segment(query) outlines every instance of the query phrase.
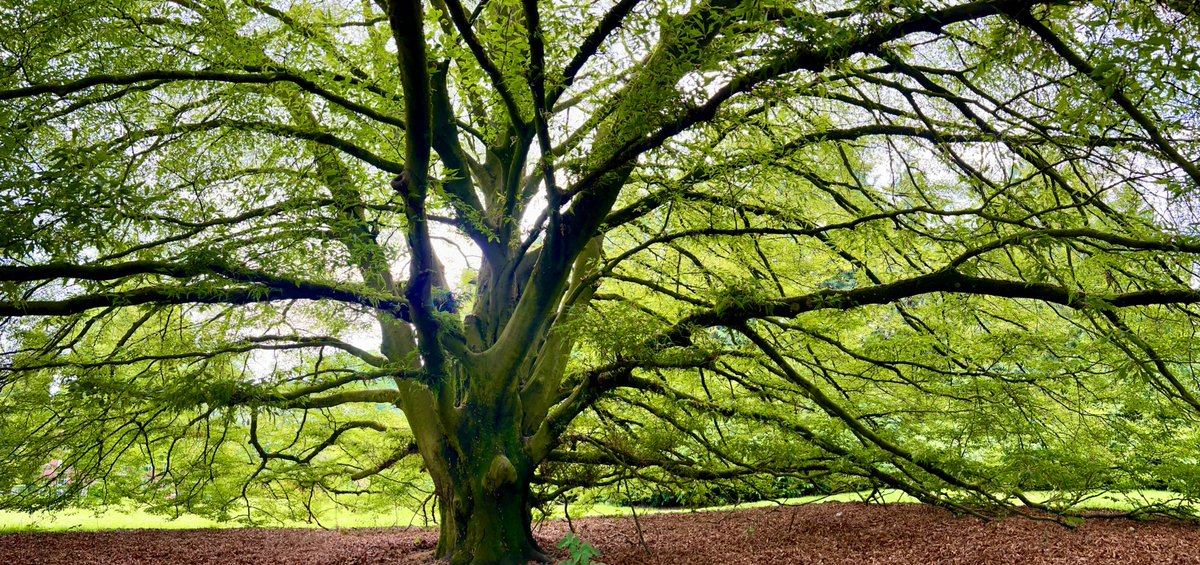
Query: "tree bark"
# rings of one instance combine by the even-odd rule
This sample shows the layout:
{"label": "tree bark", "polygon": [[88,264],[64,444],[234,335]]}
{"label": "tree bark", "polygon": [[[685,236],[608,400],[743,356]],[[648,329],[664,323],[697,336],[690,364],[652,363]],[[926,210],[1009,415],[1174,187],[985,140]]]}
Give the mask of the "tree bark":
{"label": "tree bark", "polygon": [[[480,564],[515,564],[548,560],[535,541],[531,532],[533,497],[530,486],[535,465],[523,448],[520,431],[520,420],[514,411],[488,411],[479,418],[464,418],[454,441],[444,442],[446,473],[433,475],[439,504],[440,534],[435,556],[457,565]],[[482,412],[478,405],[465,409]]]}
{"label": "tree bark", "polygon": [[515,565],[532,561],[549,562],[547,556],[541,551],[532,535],[532,496],[528,479],[520,479],[499,486],[489,484],[489,473],[485,471],[455,477],[450,484],[438,486],[440,533],[435,556],[456,565]]}

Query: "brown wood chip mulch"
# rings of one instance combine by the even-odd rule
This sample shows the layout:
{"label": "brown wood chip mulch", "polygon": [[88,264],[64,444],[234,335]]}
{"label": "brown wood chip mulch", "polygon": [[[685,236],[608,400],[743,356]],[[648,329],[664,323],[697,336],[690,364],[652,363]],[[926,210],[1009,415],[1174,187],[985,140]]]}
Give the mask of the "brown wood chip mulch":
{"label": "brown wood chip mulch", "polygon": [[[1050,522],[1021,519],[985,520],[956,516],[937,508],[915,505],[824,504],[724,512],[665,514],[640,516],[641,537],[633,519],[597,518],[574,520],[575,532],[603,552],[599,559],[609,565],[648,564],[1026,564],[1200,564],[1200,526],[1172,521],[1139,522],[1121,519],[1091,519],[1074,530]],[[325,531],[267,529],[13,534],[0,536],[0,564],[86,565],[91,564],[330,564],[362,565],[430,563],[436,532],[411,528]],[[544,547],[553,548],[568,532],[565,522],[542,523],[537,533]],[[567,556],[557,549],[558,559]]]}

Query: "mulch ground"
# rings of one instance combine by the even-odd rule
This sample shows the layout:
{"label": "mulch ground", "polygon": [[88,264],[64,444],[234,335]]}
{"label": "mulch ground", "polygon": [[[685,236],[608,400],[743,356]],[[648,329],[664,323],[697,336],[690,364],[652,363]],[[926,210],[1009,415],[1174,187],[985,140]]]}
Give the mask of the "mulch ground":
{"label": "mulch ground", "polygon": [[[1200,526],[1170,521],[1135,521],[1097,517],[1072,530],[1050,522],[1016,518],[997,520],[957,517],[941,509],[917,505],[830,504],[721,512],[666,514],[640,516],[640,535],[633,519],[595,518],[574,520],[575,533],[603,552],[600,560],[609,565],[652,564],[1031,564],[1200,564]],[[330,564],[361,565],[430,563],[436,536],[434,530],[408,529],[317,530],[271,529],[12,534],[0,536],[0,564],[86,565],[91,564]],[[543,523],[536,533],[544,547],[553,548],[569,531],[565,522]],[[555,556],[567,557],[560,549]]]}

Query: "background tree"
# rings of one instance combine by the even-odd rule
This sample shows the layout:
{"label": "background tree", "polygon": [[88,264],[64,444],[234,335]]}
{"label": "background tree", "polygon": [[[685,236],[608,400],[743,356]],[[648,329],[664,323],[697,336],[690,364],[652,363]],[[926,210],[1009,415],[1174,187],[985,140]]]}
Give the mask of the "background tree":
{"label": "background tree", "polygon": [[[1194,195],[1198,189],[1196,15],[1180,3],[987,0],[956,3],[659,2],[413,1],[348,2],[25,0],[0,8],[0,222],[3,340],[0,482],[6,506],[43,507],[68,502],[85,487],[158,500],[220,516],[271,493],[293,507],[315,492],[401,491],[417,465],[433,480],[441,529],[437,553],[456,563],[512,563],[541,556],[529,530],[533,509],[581,486],[677,485],[683,480],[767,497],[789,489],[891,487],[962,511],[1026,505],[1061,510],[1096,491],[1158,485],[1194,496],[1196,395]],[[1026,489],[1053,489],[1067,499],[1047,505],[1028,499]],[[150,488],[128,465],[149,460]],[[72,476],[43,468],[53,458]]]}

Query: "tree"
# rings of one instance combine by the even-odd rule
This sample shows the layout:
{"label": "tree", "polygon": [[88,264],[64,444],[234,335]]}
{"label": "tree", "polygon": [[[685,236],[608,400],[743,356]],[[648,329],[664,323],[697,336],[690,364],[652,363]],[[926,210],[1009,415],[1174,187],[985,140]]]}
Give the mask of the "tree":
{"label": "tree", "polygon": [[[1200,409],[1193,366],[1197,252],[1192,199],[1200,190],[1195,100],[1197,19],[1186,2],[987,0],[947,3],[652,2],[420,1],[356,2],[25,0],[4,7],[0,51],[0,201],[3,441],[9,507],[58,505],[87,485],[128,483],[122,457],[140,457],[173,487],[172,503],[221,513],[260,484],[350,492],[365,479],[393,477],[414,458],[433,481],[441,530],[437,554],[456,563],[515,563],[542,556],[529,530],[534,508],[580,485],[646,485],[701,480],[769,493],[772,484],[885,486],[964,511],[1036,503],[1023,490],[1042,487],[1073,495],[1164,482],[1188,495],[1198,453],[1168,439],[1193,432]],[[74,470],[73,488],[55,490],[40,469],[53,456]],[[471,265],[460,285],[445,265]]]}

